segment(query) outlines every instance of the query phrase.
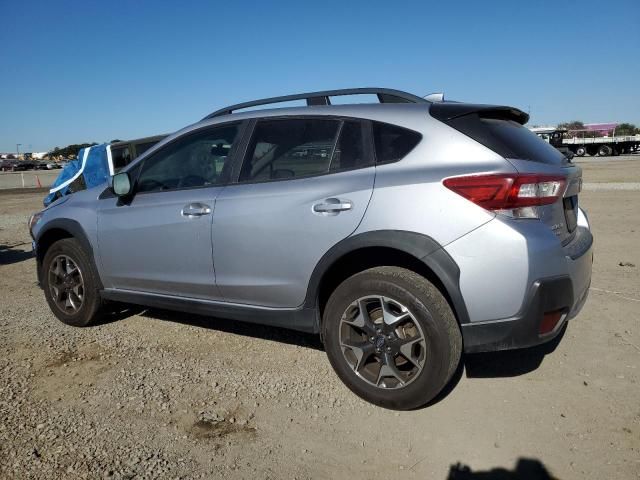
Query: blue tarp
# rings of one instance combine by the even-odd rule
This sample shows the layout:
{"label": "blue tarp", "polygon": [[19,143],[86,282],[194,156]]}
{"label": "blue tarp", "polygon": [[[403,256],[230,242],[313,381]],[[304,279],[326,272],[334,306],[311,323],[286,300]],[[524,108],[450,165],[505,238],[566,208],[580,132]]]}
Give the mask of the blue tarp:
{"label": "blue tarp", "polygon": [[64,196],[77,191],[91,188],[106,182],[113,171],[110,160],[109,144],[104,144],[85,148],[80,150],[76,159],[69,162],[64,168],[56,179],[51,188],[50,192],[44,200],[44,205],[47,206],[62,196]]}

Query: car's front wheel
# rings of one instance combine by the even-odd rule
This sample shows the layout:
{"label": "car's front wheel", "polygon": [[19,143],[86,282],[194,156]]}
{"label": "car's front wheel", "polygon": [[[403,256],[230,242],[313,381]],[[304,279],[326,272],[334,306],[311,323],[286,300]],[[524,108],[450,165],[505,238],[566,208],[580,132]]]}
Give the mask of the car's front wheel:
{"label": "car's front wheel", "polygon": [[90,260],[78,241],[72,238],[67,238],[55,242],[46,252],[42,266],[42,275],[43,287],[46,299],[52,311],[58,319],[69,325],[76,326],[87,326],[97,319],[102,303],[100,296],[98,279]]}
{"label": "car's front wheel", "polygon": [[323,331],[326,351],[333,368],[344,383],[355,393],[367,401],[386,408],[408,410],[423,406],[436,397],[450,380],[460,361],[462,342],[459,327],[450,306],[439,290],[425,278],[411,271],[396,267],[377,267],[356,274],[339,285],[328,300],[323,317]]}

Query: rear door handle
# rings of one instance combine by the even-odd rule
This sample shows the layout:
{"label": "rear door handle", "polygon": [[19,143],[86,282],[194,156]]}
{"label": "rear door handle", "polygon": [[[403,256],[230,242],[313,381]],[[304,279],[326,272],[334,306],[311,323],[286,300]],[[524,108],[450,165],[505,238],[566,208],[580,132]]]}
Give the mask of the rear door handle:
{"label": "rear door handle", "polygon": [[194,202],[196,203],[191,203],[185,206],[181,211],[181,215],[190,218],[198,217],[206,215],[211,214],[212,211],[210,206],[199,202]]}
{"label": "rear door handle", "polygon": [[336,214],[342,211],[351,210],[353,207],[353,203],[348,200],[343,200],[335,198],[329,198],[318,204],[313,205],[313,211],[317,213],[331,213]]}

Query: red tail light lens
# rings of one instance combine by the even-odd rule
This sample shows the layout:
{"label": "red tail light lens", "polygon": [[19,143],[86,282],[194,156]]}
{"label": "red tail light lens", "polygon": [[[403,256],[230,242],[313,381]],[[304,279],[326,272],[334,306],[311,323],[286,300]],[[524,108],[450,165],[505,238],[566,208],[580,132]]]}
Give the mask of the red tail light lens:
{"label": "red tail light lens", "polygon": [[472,175],[448,178],[442,182],[446,187],[476,204],[488,210],[506,210],[527,207],[547,205],[556,202],[564,193],[567,179],[563,176],[524,174],[488,174],[486,175]]}

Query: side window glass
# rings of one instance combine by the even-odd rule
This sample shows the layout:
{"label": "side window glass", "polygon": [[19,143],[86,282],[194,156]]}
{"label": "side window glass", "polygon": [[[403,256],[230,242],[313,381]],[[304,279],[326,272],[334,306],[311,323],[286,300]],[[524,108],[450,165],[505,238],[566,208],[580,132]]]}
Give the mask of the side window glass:
{"label": "side window glass", "polygon": [[211,186],[222,184],[227,179],[230,166],[227,162],[228,156],[238,133],[238,124],[223,126],[209,129],[186,136],[168,145],[145,160],[138,180],[137,191],[141,192],[173,190],[178,189]]}
{"label": "side window glass", "polygon": [[155,145],[159,141],[152,141],[150,142],[143,143],[137,144],[135,146],[136,154],[136,158],[138,157]]}
{"label": "side window glass", "polygon": [[131,156],[129,147],[127,145],[113,148],[111,148],[111,154],[113,166],[115,171],[117,171],[129,164],[131,160]]}
{"label": "side window glass", "polygon": [[406,156],[420,141],[422,136],[417,132],[393,125],[377,122],[373,122],[373,130],[377,163],[379,164],[395,162]]}
{"label": "side window glass", "polygon": [[363,167],[373,163],[370,158],[365,158],[365,153],[362,130],[362,123],[355,121],[345,121],[341,129],[339,139],[333,154],[330,170],[335,171],[345,170]]}
{"label": "side window glass", "polygon": [[257,123],[241,172],[240,181],[265,181],[317,175],[328,172],[340,122],[332,119],[281,119],[277,120],[264,120]]}

